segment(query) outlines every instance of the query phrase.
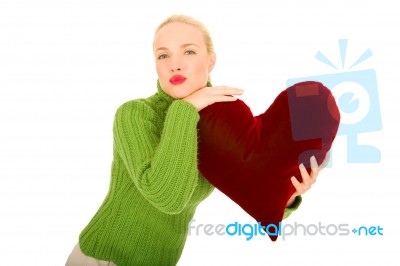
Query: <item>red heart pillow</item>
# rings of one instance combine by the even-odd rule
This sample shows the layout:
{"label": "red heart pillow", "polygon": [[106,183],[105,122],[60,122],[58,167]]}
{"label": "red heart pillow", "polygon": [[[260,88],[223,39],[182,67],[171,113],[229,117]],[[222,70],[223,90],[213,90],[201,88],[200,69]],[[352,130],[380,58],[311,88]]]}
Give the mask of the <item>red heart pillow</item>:
{"label": "red heart pillow", "polygon": [[239,99],[233,102],[216,103],[207,107],[200,112],[199,131],[199,170],[209,182],[234,201],[244,210],[263,226],[268,226],[269,236],[274,242],[277,238],[276,232],[272,229],[282,221],[287,202],[295,190],[290,179],[293,175],[301,182],[301,176],[298,167],[302,162],[310,173],[310,158],[313,154],[320,165],[336,136],[340,119],[339,111],[334,98],[329,90],[319,82],[305,81],[294,85],[281,92],[269,108],[262,114],[254,116],[248,106]]}

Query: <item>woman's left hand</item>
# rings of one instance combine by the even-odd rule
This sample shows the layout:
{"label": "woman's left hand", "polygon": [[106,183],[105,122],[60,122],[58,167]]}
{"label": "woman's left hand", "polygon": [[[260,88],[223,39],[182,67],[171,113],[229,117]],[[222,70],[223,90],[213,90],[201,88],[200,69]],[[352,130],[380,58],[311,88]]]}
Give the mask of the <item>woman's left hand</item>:
{"label": "woman's left hand", "polygon": [[287,204],[287,208],[288,207],[294,202],[295,197],[303,194],[310,189],[312,185],[316,182],[316,179],[319,173],[327,164],[329,160],[330,154],[330,152],[328,151],[324,160],[320,166],[318,166],[318,164],[314,156],[313,155],[310,159],[311,169],[311,173],[309,174],[307,170],[302,163],[301,165],[300,163],[299,167],[302,179],[302,180],[301,184],[294,176],[291,177],[291,181],[293,185],[296,189],[296,192],[292,195]]}

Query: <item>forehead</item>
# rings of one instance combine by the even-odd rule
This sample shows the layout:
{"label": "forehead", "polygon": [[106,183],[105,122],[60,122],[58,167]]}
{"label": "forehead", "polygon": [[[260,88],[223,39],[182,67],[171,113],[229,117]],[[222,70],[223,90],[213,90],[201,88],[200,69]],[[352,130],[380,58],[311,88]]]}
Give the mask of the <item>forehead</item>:
{"label": "forehead", "polygon": [[184,23],[178,22],[174,22],[166,25],[159,30],[155,36],[154,43],[154,48],[156,49],[159,47],[167,47],[191,43],[195,44],[201,47],[205,47],[205,43],[203,35],[200,29],[195,26]]}

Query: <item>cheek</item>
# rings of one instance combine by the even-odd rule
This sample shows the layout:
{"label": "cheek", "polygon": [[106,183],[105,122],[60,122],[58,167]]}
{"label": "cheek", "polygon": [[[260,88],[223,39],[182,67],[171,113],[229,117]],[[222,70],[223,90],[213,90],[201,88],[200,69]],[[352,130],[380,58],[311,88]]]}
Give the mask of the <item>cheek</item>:
{"label": "cheek", "polygon": [[156,70],[159,77],[163,77],[161,76],[165,75],[166,69],[165,71],[165,66],[161,63],[156,63]]}
{"label": "cheek", "polygon": [[164,64],[156,63],[156,70],[158,78],[159,81],[161,86],[164,90],[168,90],[169,82],[169,74],[168,70],[166,70],[165,66],[162,65]]}
{"label": "cheek", "polygon": [[208,76],[209,70],[208,72],[208,67],[207,63],[203,61],[198,61],[194,66],[194,70],[199,77],[200,79],[207,78],[208,78]]}

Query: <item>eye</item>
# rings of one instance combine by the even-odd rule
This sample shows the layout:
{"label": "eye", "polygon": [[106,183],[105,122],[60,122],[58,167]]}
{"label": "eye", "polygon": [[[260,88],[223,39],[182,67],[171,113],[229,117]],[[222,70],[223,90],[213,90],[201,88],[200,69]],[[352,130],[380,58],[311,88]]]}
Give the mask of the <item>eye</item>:
{"label": "eye", "polygon": [[189,50],[185,51],[185,54],[187,55],[196,54],[193,50]]}
{"label": "eye", "polygon": [[169,56],[166,54],[162,54],[158,56],[159,61],[160,60],[165,59]]}

